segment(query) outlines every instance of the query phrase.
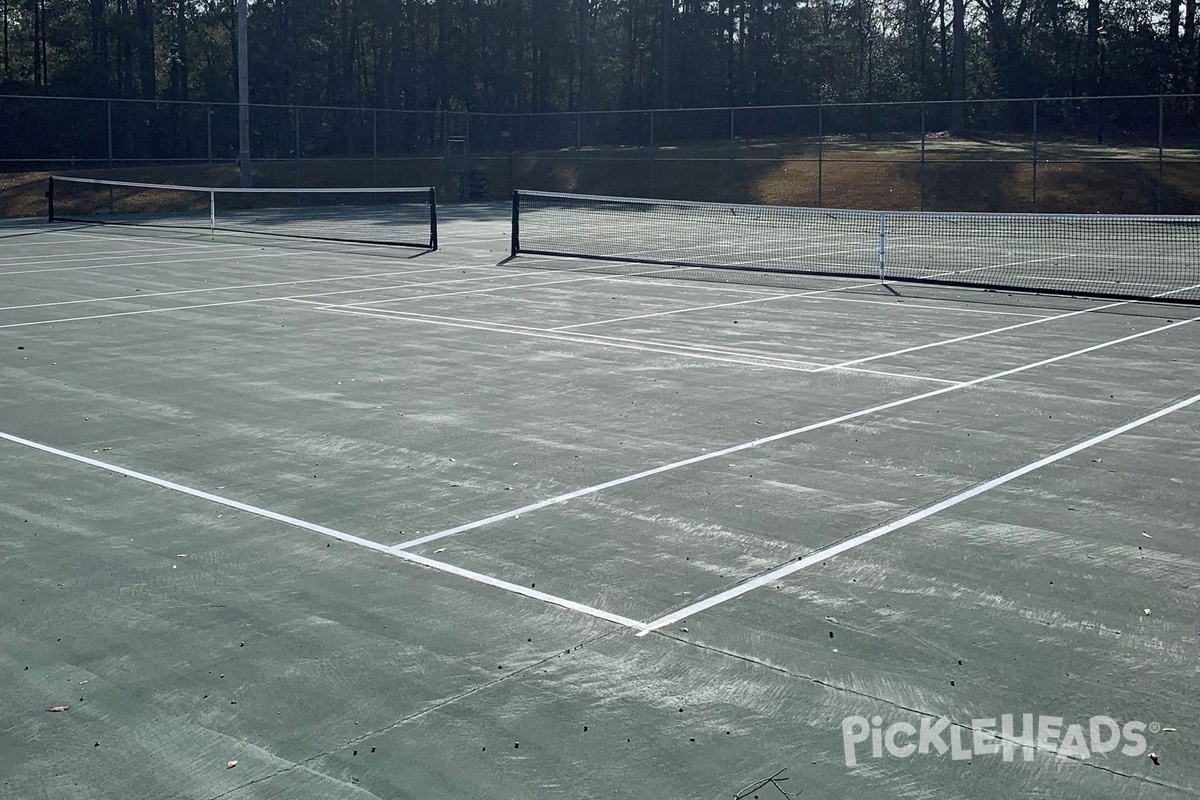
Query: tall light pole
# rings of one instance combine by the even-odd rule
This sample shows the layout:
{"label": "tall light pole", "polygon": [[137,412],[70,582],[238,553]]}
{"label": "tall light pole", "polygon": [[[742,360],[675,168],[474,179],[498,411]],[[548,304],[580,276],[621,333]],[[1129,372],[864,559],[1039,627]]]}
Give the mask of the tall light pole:
{"label": "tall light pole", "polygon": [[238,158],[241,187],[250,187],[252,183],[250,159],[248,69],[247,0],[237,0],[237,31],[239,118],[239,153]]}

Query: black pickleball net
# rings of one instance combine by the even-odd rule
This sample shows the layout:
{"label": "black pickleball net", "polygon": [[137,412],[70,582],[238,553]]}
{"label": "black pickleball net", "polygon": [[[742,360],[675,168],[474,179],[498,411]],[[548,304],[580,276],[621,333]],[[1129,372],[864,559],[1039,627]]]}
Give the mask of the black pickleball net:
{"label": "black pickleball net", "polygon": [[50,178],[48,197],[50,221],[90,223],[259,234],[437,249],[436,199],[433,188],[235,188],[184,186],[64,177]]}
{"label": "black pickleball net", "polygon": [[703,269],[737,270],[748,274],[803,274],[1013,290],[1088,296],[1200,303],[1200,217],[1156,216],[885,212],[719,204],[523,191],[514,192],[512,252]]}

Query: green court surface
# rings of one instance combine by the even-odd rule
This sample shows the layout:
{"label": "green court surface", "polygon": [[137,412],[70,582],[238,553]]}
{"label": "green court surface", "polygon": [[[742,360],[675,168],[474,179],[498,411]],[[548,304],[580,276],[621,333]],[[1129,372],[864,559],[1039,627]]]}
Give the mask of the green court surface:
{"label": "green court surface", "polygon": [[[509,255],[505,207],[466,205],[441,209],[440,251],[32,222],[0,227],[0,798],[84,799],[417,798],[1181,798],[1200,794],[1200,368],[1200,308],[794,277],[743,283],[720,273]],[[1059,729],[1042,737],[1000,731],[1004,715]],[[1088,726],[1103,716],[1125,728],[1109,751]],[[856,719],[869,726],[860,743],[846,741]],[[1088,735],[1064,748],[1071,725]]]}

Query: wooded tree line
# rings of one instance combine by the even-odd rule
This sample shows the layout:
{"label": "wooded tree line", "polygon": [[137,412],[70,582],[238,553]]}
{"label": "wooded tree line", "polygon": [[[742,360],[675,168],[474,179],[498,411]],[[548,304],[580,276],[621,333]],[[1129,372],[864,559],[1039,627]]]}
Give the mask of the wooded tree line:
{"label": "wooded tree line", "polygon": [[[249,17],[251,101],[265,103],[512,112],[865,101],[1200,92],[1195,0],[251,0]],[[236,0],[0,0],[3,26],[3,93],[216,101],[236,101]]]}

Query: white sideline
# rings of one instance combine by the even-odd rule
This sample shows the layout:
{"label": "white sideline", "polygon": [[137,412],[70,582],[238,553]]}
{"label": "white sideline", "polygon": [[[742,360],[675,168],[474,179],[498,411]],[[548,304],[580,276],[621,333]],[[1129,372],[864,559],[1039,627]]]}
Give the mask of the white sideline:
{"label": "white sideline", "polygon": [[638,630],[644,627],[643,623],[589,606],[439,561],[410,553],[395,552],[388,546],[325,526],[221,496],[47,445],[0,431],[0,439],[5,441],[127,477],[165,489],[176,492],[314,533],[326,536],[436,570],[574,611],[599,619]]}
{"label": "white sideline", "polygon": [[1023,476],[1160,418],[1200,402],[1200,393],[1152,413],[1047,456],[973,487],[900,519],[804,556],[799,559],[745,581],[729,589],[651,621],[636,636],[642,636],[729,601],[763,586],[937,514]]}

